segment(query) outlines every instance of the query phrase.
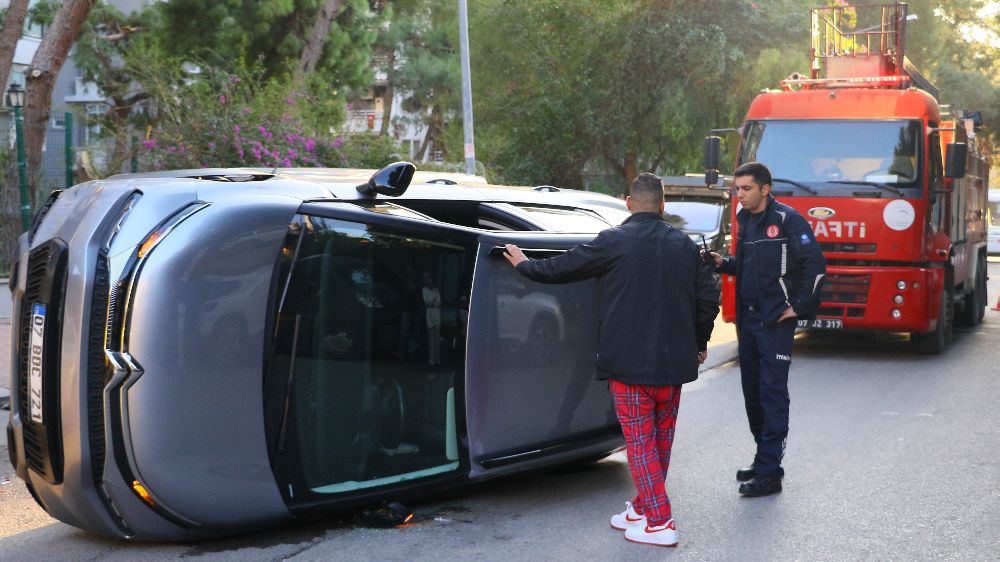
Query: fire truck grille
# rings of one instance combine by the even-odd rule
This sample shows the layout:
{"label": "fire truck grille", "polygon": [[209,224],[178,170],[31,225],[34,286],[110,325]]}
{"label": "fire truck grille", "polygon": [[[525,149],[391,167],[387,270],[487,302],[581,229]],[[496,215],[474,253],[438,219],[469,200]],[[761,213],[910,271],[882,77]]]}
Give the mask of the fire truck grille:
{"label": "fire truck grille", "polygon": [[873,254],[876,252],[877,248],[876,244],[870,243],[820,243],[821,250],[828,253],[860,253]]}
{"label": "fire truck grille", "polygon": [[826,276],[821,292],[821,300],[824,305],[833,304],[867,304],[871,275],[835,274]]}

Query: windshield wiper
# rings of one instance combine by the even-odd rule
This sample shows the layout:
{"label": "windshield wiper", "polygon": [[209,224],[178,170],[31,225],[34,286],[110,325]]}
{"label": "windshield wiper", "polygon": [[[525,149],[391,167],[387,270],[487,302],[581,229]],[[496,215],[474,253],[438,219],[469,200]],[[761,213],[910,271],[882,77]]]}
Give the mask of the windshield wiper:
{"label": "windshield wiper", "polygon": [[772,182],[779,182],[786,183],[793,186],[801,189],[810,193],[814,195],[818,195],[818,191],[802,183],[788,179],[780,178],[772,178]]}
{"label": "windshield wiper", "polygon": [[827,183],[851,185],[867,186],[890,191],[902,197],[906,194],[897,188],[881,183],[866,181],[844,181],[830,181]]}

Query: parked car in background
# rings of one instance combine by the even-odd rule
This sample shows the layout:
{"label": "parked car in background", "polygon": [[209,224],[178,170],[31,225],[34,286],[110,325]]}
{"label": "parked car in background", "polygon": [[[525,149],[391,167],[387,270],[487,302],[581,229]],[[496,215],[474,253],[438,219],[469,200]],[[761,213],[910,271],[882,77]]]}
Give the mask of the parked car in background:
{"label": "parked car in background", "polygon": [[[621,201],[587,192],[491,186],[475,178],[414,173],[413,165],[399,162],[378,172],[328,169],[202,169],[119,176],[76,186],[49,197],[30,232],[21,237],[10,283],[13,294],[12,403],[7,435],[12,464],[38,503],[56,519],[97,533],[133,539],[180,540],[243,532],[313,514],[437,491],[472,481],[609,454],[622,446],[622,437],[604,384],[593,381],[597,323],[594,282],[546,286],[525,281],[501,256],[503,243],[515,243],[534,256],[554,255],[589,239],[627,213]],[[545,352],[559,361],[523,361],[524,354]]]}
{"label": "parked car in background", "polygon": [[987,253],[990,255],[1000,255],[1000,225],[988,226],[987,241]]}
{"label": "parked car in background", "polygon": [[724,179],[720,179],[718,185],[707,187],[704,182],[704,175],[692,175],[688,176],[663,176],[665,202],[664,217],[668,223],[688,234],[696,243],[722,255],[727,255],[729,232],[729,212],[730,190]]}

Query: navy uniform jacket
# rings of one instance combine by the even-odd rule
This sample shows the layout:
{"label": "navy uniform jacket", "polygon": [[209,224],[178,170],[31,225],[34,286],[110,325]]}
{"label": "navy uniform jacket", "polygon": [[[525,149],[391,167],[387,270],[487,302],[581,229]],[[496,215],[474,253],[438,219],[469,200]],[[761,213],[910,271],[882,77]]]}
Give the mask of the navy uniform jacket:
{"label": "navy uniform jacket", "polygon": [[591,242],[574,247],[562,255],[542,260],[530,260],[520,263],[517,268],[520,273],[536,282],[557,283],[596,278],[599,295],[599,333],[597,366],[599,379],[611,378],[627,384],[642,384],[658,386],[683,384],[698,379],[697,352],[706,348],[718,310],[718,294],[711,270],[700,258],[698,247],[687,235],[665,223],[658,213],[644,212],[634,214],[621,225],[604,230]]}
{"label": "navy uniform jacket", "polygon": [[719,268],[720,272],[736,276],[736,302],[737,326],[743,309],[741,295],[744,283],[754,283],[756,287],[757,301],[764,324],[773,325],[784,310],[790,305],[801,319],[815,316],[820,300],[820,291],[826,271],[826,262],[808,222],[795,210],[769,196],[763,219],[756,224],[760,231],[755,235],[756,279],[745,279],[741,276],[744,234],[751,213],[746,209],[741,209],[737,215],[738,230],[735,255],[726,257]]}

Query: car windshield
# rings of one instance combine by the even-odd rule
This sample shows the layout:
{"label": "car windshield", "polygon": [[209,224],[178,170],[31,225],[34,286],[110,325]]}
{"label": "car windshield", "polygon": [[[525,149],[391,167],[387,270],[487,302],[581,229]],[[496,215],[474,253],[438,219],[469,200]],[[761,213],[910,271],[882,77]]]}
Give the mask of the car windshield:
{"label": "car windshield", "polygon": [[707,203],[689,201],[677,202],[667,201],[664,207],[664,220],[676,228],[688,232],[708,233],[718,231],[723,209],[718,205]]}
{"label": "car windshield", "polygon": [[270,365],[265,378],[265,406],[269,444],[276,476],[289,503],[296,504],[330,494],[349,493],[453,471],[458,467],[456,416],[456,383],[463,378],[465,338],[474,249],[451,240],[415,236],[363,224],[306,215],[290,229],[279,270],[284,287],[276,305],[276,327]]}
{"label": "car windshield", "polygon": [[[919,187],[921,125],[919,121],[860,121],[802,120],[792,121],[750,121],[747,127],[741,160],[745,162],[754,161],[765,163],[770,169],[773,177],[788,180],[791,185],[798,183],[817,191],[844,191],[844,184],[857,186],[866,185],[875,189],[885,185],[890,190]],[[775,189],[786,187],[776,179]]]}

